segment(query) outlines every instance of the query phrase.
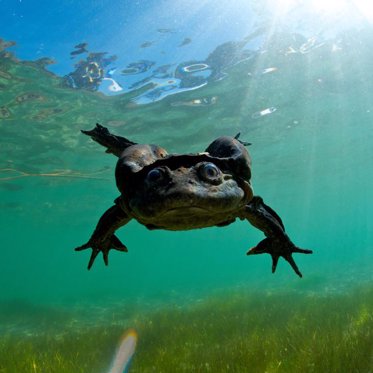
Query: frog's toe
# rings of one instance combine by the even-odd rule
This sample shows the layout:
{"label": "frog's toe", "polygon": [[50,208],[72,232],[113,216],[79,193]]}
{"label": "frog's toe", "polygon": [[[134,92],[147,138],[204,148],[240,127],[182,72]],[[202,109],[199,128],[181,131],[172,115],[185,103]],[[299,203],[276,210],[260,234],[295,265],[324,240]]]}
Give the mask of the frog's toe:
{"label": "frog's toe", "polygon": [[90,241],[85,244],[74,249],[76,251],[82,251],[88,249],[92,249],[92,251],[87,268],[89,270],[90,270],[97,256],[100,251],[99,249],[94,247],[91,242],[92,241]]}
{"label": "frog's toe", "polygon": [[82,251],[88,249],[92,249],[92,251],[87,268],[89,270],[90,270],[99,252],[101,251],[97,244],[91,240],[85,244],[78,247],[73,250],[78,251]]}
{"label": "frog's toe", "polygon": [[85,244],[78,247],[73,250],[77,251],[81,251],[87,249],[91,247],[89,242]]}
{"label": "frog's toe", "polygon": [[272,273],[275,273],[280,255],[274,253],[272,247],[271,247],[273,243],[269,238],[266,238],[261,241],[254,247],[250,249],[247,253],[247,255],[254,255],[266,253],[270,254],[272,258]]}
{"label": "frog's toe", "polygon": [[111,241],[111,245],[113,249],[123,252],[128,252],[128,250],[126,246],[114,235],[113,234]]}
{"label": "frog's toe", "polygon": [[270,254],[270,250],[269,246],[270,244],[270,240],[269,238],[265,238],[257,244],[257,246],[250,248],[246,254],[247,255],[255,255],[259,254],[268,253]]}
{"label": "frog's toe", "polygon": [[287,254],[289,255],[283,255],[284,259],[290,264],[296,274],[301,278],[303,277],[301,272],[300,271],[293,258],[291,254]]}
{"label": "frog's toe", "polygon": [[293,248],[292,252],[295,253],[310,254],[314,253],[313,252],[312,250],[306,249],[302,249],[298,247],[294,247],[296,248]]}
{"label": "frog's toe", "polygon": [[108,257],[110,249],[114,249],[118,251],[124,252],[128,252],[128,250],[126,246],[114,235],[113,235],[110,240],[110,246],[104,250],[102,250],[103,255],[103,259],[106,266],[109,264]]}
{"label": "frog's toe", "polygon": [[279,258],[279,255],[277,255],[271,254],[272,260],[272,273],[275,273],[277,266]]}
{"label": "frog's toe", "polygon": [[108,266],[109,263],[108,258],[109,250],[105,251],[102,252],[103,255],[103,259],[106,266]]}
{"label": "frog's toe", "polygon": [[90,270],[96,258],[99,253],[100,250],[98,249],[93,248],[92,251],[92,255],[91,253],[90,259],[88,264],[87,269]]}
{"label": "frog's toe", "polygon": [[294,247],[291,249],[291,253],[289,253],[281,256],[285,257],[284,258],[291,266],[297,275],[302,278],[302,274],[296,264],[292,256],[293,253],[312,254],[313,252],[312,250],[304,249],[302,249],[298,247]]}

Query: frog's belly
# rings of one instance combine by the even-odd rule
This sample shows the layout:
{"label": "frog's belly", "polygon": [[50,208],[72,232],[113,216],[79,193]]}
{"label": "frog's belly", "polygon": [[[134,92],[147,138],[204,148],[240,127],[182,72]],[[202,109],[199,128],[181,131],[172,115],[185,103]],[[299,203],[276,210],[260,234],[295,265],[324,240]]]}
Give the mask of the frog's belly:
{"label": "frog's belly", "polygon": [[144,219],[138,218],[137,220],[148,228],[151,229],[180,230],[188,230],[209,227],[219,225],[224,225],[229,224],[235,220],[237,214],[232,211],[228,212],[212,213],[211,211],[198,207],[191,207],[187,208],[180,208],[172,209],[151,219]]}

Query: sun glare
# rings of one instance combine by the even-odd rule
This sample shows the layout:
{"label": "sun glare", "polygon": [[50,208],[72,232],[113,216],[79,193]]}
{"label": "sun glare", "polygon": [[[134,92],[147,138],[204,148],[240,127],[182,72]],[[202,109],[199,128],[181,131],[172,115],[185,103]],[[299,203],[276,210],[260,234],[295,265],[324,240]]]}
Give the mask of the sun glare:
{"label": "sun glare", "polygon": [[310,12],[316,12],[328,16],[328,15],[333,16],[342,14],[350,17],[351,12],[356,12],[368,20],[373,21],[373,0],[271,0],[270,3],[272,9],[277,16],[281,16],[298,7],[305,9]]}
{"label": "sun glare", "polygon": [[354,10],[359,12],[363,16],[368,19],[373,20],[373,0],[354,0],[350,1],[346,0],[312,0],[311,2],[313,7],[318,11],[326,13],[340,13],[345,12],[347,13]]}
{"label": "sun glare", "polygon": [[364,16],[368,19],[372,21],[373,21],[373,4],[372,0],[355,0],[353,3],[357,10]]}
{"label": "sun glare", "polygon": [[344,11],[347,10],[348,5],[346,1],[340,0],[312,0],[311,3],[313,8],[317,11],[325,13],[339,13]]}

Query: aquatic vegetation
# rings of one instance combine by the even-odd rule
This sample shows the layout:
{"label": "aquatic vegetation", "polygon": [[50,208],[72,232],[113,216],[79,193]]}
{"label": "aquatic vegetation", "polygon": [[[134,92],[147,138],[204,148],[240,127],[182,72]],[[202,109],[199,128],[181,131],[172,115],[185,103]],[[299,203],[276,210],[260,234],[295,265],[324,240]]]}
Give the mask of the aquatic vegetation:
{"label": "aquatic vegetation", "polygon": [[225,293],[192,303],[188,306],[165,305],[147,314],[131,313],[130,319],[122,320],[123,313],[108,308],[105,315],[106,325],[101,321],[96,327],[76,324],[73,328],[66,322],[72,318],[69,312],[63,326],[62,313],[57,313],[60,331],[46,330],[40,334],[19,336],[8,332],[0,337],[0,372],[11,372],[89,373],[108,371],[117,343],[123,330],[133,327],[138,332],[139,340],[130,371],[131,373],[164,372],[204,372],[297,373],[326,372],[330,373],[353,372],[370,372],[373,368],[372,344],[373,340],[373,286],[339,294],[328,294],[312,295],[293,292],[281,293],[259,293],[249,294],[249,289]]}

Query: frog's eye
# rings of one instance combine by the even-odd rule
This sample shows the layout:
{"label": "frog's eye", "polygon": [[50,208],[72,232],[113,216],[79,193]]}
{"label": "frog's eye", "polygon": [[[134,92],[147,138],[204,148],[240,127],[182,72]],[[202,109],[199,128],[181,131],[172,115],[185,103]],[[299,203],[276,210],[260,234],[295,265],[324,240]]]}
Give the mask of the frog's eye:
{"label": "frog's eye", "polygon": [[155,168],[150,171],[149,172],[146,177],[146,180],[151,183],[155,183],[163,179],[164,178],[164,174],[163,170],[159,168]]}
{"label": "frog's eye", "polygon": [[203,163],[199,168],[199,172],[202,178],[208,181],[212,182],[216,182],[220,181],[221,177],[221,172],[220,170],[215,164],[211,163]]}

